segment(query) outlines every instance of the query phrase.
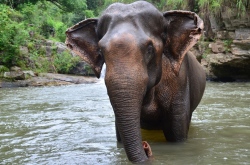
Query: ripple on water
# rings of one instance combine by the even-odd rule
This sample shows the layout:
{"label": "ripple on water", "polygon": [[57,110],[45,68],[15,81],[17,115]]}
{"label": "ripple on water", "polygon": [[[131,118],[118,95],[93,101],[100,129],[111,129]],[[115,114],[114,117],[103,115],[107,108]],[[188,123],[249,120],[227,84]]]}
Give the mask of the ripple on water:
{"label": "ripple on water", "polygon": [[[116,140],[114,121],[114,114],[108,98],[106,89],[103,83],[89,84],[54,87],[30,88],[0,89],[0,159],[3,164],[99,164],[130,164],[122,147]],[[250,83],[209,83],[208,81],[204,97],[197,109],[193,114],[192,122],[190,128],[188,140],[185,143],[175,144],[165,142],[162,131],[154,131],[156,132],[142,130],[143,138],[149,142],[152,148],[155,159],[152,164],[245,164],[249,164],[250,160],[249,154],[250,144],[249,138],[250,136]]]}

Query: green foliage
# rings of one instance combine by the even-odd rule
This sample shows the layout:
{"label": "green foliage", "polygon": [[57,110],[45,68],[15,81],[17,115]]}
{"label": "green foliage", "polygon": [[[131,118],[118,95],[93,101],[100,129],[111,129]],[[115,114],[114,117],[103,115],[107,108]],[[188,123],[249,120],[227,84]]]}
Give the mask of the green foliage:
{"label": "green foliage", "polygon": [[30,3],[34,4],[38,2],[40,0],[0,0],[0,3],[3,4],[10,6],[11,8],[16,9],[20,6],[18,5],[21,5],[25,3]]}
{"label": "green foliage", "polygon": [[0,73],[7,72],[10,70],[6,67],[2,65],[0,65]]}
{"label": "green foliage", "polygon": [[[93,11],[93,14],[97,16],[98,14],[98,8],[101,6],[99,6],[101,1],[99,0],[87,0],[86,2],[88,9],[89,10]],[[88,18],[90,18],[89,16]]]}
{"label": "green foliage", "polygon": [[64,52],[60,54],[56,53],[54,56],[54,65],[58,73],[68,73],[80,60],[78,56],[76,57],[72,57],[72,56],[68,51],[64,51]]}
{"label": "green foliage", "polygon": [[3,4],[7,5],[14,9],[18,9],[17,10],[22,8],[21,6],[25,4],[35,4],[40,3],[47,4],[49,2],[53,4],[53,6],[56,6],[62,10],[66,12],[70,12],[76,9],[78,9],[79,10],[84,8],[85,10],[87,7],[86,0],[73,0],[75,1],[67,0],[0,0],[0,3]]}
{"label": "green foliage", "polygon": [[170,9],[174,10],[181,9],[181,8],[185,8],[186,4],[187,6],[187,1],[179,0],[168,0],[166,5],[168,10],[172,10]]}
{"label": "green foliage", "polygon": [[[116,2],[127,3],[133,2],[136,0],[73,0],[75,1],[67,0],[0,0],[0,65],[10,66],[17,65],[23,68],[32,68],[40,72],[49,71],[49,67],[51,64],[45,56],[46,49],[41,46],[44,42],[45,39],[63,42],[65,41],[65,30],[69,27],[84,19],[96,17],[109,5]],[[160,10],[163,11],[176,9],[187,10],[191,10],[197,12],[212,14],[219,16],[222,10],[225,10],[225,5],[227,6],[226,11],[230,12],[231,9],[236,7],[238,16],[242,16],[246,11],[250,10],[250,0],[185,0],[145,0],[152,3]],[[54,53],[54,63],[52,62],[58,72],[66,74],[79,59],[73,58],[67,53],[60,55]],[[28,47],[29,51],[26,55],[21,54],[19,50],[20,46]],[[230,41],[224,41],[225,46],[229,49]],[[207,46],[207,44],[203,45],[205,51]],[[233,9],[231,12],[236,12]]]}
{"label": "green foliage", "polygon": [[239,16],[244,15],[248,8],[249,10],[250,6],[250,0],[197,0],[200,7],[201,8],[208,11],[208,9],[211,13],[218,14],[222,10],[224,6],[228,6],[230,8],[235,8],[236,6],[237,11],[237,15]]}
{"label": "green foliage", "polygon": [[219,4],[223,2],[223,0],[222,0],[198,0],[198,4],[202,7],[202,6],[206,6],[217,7],[221,5]]}
{"label": "green foliage", "polygon": [[246,11],[250,9],[250,0],[236,0],[236,6],[238,10],[238,16],[244,15],[246,12]]}
{"label": "green foliage", "polygon": [[[49,71],[51,65],[54,65],[57,71],[61,73],[66,73],[80,60],[76,57],[72,58],[70,54],[64,52],[64,53],[60,55],[54,53],[54,58],[51,62],[45,55],[46,51],[44,47],[41,46],[44,39],[49,39],[55,41],[59,41],[64,42],[66,37],[65,34],[66,29],[79,21],[83,20],[85,18],[94,17],[94,13],[92,10],[88,10],[87,5],[85,0],[67,1],[69,0],[44,0],[40,1],[36,0],[21,0],[17,1],[7,0],[0,0],[0,28],[1,26],[0,35],[0,65],[2,64],[8,67],[16,65],[24,69],[31,68],[38,72]],[[21,46],[27,47],[29,51],[28,54],[20,54],[19,50]]]}
{"label": "green foliage", "polygon": [[223,41],[226,51],[227,52],[231,51],[231,46],[233,42],[233,40],[223,40]]}
{"label": "green foliage", "polygon": [[10,70],[8,68],[2,65],[0,65],[0,78],[3,78],[4,76],[4,72],[8,72]]}
{"label": "green foliage", "polygon": [[67,28],[65,24],[62,21],[62,17],[61,10],[57,7],[48,3],[43,3],[39,2],[35,5],[29,4],[31,3],[21,5],[21,8],[22,6],[21,12],[24,16],[25,20],[24,21],[28,28],[29,26],[29,31],[30,31],[34,32],[37,36],[41,35],[45,37],[47,39],[51,37],[57,38],[54,40],[63,41],[65,40],[65,35],[64,33]]}
{"label": "green foliage", "polygon": [[5,5],[0,4],[0,28],[1,26],[0,35],[0,64],[3,64],[7,66],[11,66],[13,61],[17,61],[18,60],[19,50],[19,46],[25,44],[28,39],[29,41],[29,35],[28,33],[25,29],[25,25],[22,21],[22,15],[18,12],[12,9]]}
{"label": "green foliage", "polygon": [[92,68],[88,65],[84,65],[84,69],[86,70],[87,74],[88,77],[92,71]]}

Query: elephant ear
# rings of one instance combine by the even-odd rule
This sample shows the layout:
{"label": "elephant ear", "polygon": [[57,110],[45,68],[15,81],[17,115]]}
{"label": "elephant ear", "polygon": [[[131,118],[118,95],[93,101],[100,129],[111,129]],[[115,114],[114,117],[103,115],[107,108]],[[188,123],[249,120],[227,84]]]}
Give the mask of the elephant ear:
{"label": "elephant ear", "polygon": [[91,67],[95,74],[98,79],[100,76],[101,71],[103,63],[104,63],[104,59],[102,55],[99,50],[98,43],[98,39],[96,31],[97,24],[98,20],[96,19],[89,19],[82,21],[75,25],[69,28],[66,32],[66,45],[82,59],[88,63]]}
{"label": "elephant ear", "polygon": [[198,15],[192,12],[186,11],[177,10],[174,10],[163,13],[164,17],[164,29],[165,33],[164,38],[165,42],[164,53],[169,59],[171,63],[171,66],[175,74],[178,76],[181,65],[185,55],[191,47],[193,47],[197,42],[201,35],[203,28],[204,27],[203,22]]}

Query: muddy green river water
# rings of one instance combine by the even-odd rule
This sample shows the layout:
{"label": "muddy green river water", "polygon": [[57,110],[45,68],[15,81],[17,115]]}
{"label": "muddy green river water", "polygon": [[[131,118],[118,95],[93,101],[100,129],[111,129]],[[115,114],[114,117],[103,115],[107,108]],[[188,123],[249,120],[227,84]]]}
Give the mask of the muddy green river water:
{"label": "muddy green river water", "polygon": [[[69,86],[28,88],[22,88],[0,89],[0,164],[33,165],[41,164],[46,165],[62,165],[87,164],[91,165],[104,164],[131,164],[127,159],[123,148],[116,141],[114,122],[114,114],[108,98],[105,85],[101,82],[93,84],[73,85]],[[165,142],[160,131],[148,131],[142,130],[143,138],[149,142],[153,151],[154,159],[150,164],[189,165],[220,165],[225,164],[246,165],[250,165],[250,83],[214,83],[208,82],[203,99],[199,106],[193,114],[192,122],[190,128],[188,140],[185,143],[175,144]]]}

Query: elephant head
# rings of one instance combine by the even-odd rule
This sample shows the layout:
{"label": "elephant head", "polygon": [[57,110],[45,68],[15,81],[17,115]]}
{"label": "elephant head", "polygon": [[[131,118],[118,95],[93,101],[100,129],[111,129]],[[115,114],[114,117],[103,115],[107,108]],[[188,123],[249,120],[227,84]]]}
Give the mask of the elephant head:
{"label": "elephant head", "polygon": [[141,141],[140,124],[140,115],[142,106],[144,99],[154,86],[158,84],[162,75],[162,56],[165,55],[171,63],[172,72],[177,76],[184,56],[191,47],[196,43],[200,36],[203,28],[203,21],[194,13],[186,11],[170,11],[163,13],[159,12],[154,6],[147,2],[143,1],[139,1],[131,4],[127,4],[115,3],[108,7],[98,19],[88,19],[80,22],[66,31],[67,38],[66,41],[67,46],[80,56],[84,60],[89,63],[99,79],[102,66],[106,62],[106,71],[105,82],[110,100],[115,114],[117,128],[129,160],[133,162],[141,162],[149,159],[146,155]]}

